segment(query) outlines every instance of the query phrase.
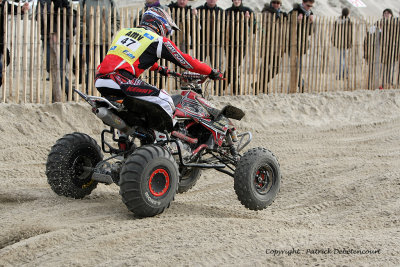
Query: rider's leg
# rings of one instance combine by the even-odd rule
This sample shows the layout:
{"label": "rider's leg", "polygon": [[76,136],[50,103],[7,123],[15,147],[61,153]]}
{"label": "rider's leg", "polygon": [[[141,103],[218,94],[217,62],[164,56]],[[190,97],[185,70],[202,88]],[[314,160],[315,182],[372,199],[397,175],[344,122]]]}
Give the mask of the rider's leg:
{"label": "rider's leg", "polygon": [[174,110],[175,112],[175,107],[173,101],[171,97],[165,90],[161,90],[156,87],[149,84],[139,79],[135,78],[124,84],[121,84],[121,88],[122,88],[126,95],[130,96],[159,105],[172,119],[173,115]]}

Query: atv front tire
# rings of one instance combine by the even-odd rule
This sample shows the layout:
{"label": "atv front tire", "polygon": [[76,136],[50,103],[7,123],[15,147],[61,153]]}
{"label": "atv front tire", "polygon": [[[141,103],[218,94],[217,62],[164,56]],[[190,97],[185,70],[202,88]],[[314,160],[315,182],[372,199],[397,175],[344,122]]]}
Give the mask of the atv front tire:
{"label": "atv front tire", "polygon": [[251,210],[262,210],[271,204],[275,199],[280,189],[280,184],[281,176],[279,163],[271,151],[261,147],[251,149],[242,156],[236,168],[234,178],[234,188],[240,202],[246,207]]}
{"label": "atv front tire", "polygon": [[65,136],[58,140],[49,153],[46,166],[46,173],[48,182],[54,192],[59,195],[80,199],[91,193],[97,187],[97,182],[91,179],[93,172],[91,169],[95,167],[102,159],[102,155],[101,150],[94,139],[87,135],[86,134],[74,132],[74,133],[65,135]]}
{"label": "atv front tire", "polygon": [[150,217],[161,213],[169,206],[177,191],[179,174],[178,167],[172,155],[162,147],[154,145],[149,145],[137,149],[133,154],[129,156],[121,171],[120,178],[120,193],[122,200],[130,211],[132,211],[136,216],[143,217]]}

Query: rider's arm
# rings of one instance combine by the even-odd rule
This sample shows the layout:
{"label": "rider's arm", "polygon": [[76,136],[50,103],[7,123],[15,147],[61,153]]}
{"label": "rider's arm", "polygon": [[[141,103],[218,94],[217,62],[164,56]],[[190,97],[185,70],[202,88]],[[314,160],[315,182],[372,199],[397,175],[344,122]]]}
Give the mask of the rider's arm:
{"label": "rider's arm", "polygon": [[158,63],[156,61],[154,64],[150,69],[150,71],[158,71],[159,67]]}
{"label": "rider's arm", "polygon": [[[209,75],[213,69],[208,65],[194,58],[189,55],[184,53],[169,39],[164,37],[162,46],[161,57],[190,71],[205,75]],[[152,68],[153,70],[154,64]]]}

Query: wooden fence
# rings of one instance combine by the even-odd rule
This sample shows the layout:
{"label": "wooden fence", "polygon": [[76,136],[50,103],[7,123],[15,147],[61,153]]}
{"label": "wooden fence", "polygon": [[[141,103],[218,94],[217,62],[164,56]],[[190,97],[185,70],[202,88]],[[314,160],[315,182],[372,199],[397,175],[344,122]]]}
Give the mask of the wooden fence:
{"label": "wooden fence", "polygon": [[[384,20],[377,19],[342,21],[332,17],[317,17],[312,24],[305,20],[297,21],[295,14],[287,19],[277,19],[261,13],[252,14],[250,18],[246,18],[243,13],[234,15],[223,12],[219,14],[200,12],[196,16],[173,9],[172,14],[182,30],[171,38],[182,50],[214,67],[223,71],[227,80],[210,83],[208,89],[211,95],[244,95],[306,92],[321,92],[345,90],[389,88],[399,88],[399,49],[400,31],[398,19]],[[112,40],[112,34],[117,32],[119,28],[132,27],[138,24],[141,10],[135,9],[108,10],[99,8],[87,10],[77,6],[73,12],[55,12],[53,7],[41,11],[35,6],[31,14],[21,14],[21,7],[12,7],[12,13],[4,15],[5,34],[3,55],[10,51],[10,61],[8,66],[2,68],[3,83],[1,89],[1,102],[34,103],[46,103],[54,101],[57,92],[61,92],[61,101],[78,101],[79,97],[73,92],[73,87],[93,95],[99,95],[93,83],[96,67],[105,55]],[[157,77],[157,74],[146,71],[141,78],[171,93],[180,86],[174,78]],[[178,71],[184,71],[161,59],[161,64]],[[40,19],[42,13],[50,15],[49,19]],[[5,55],[2,60],[3,66],[7,65]],[[50,48],[50,57],[46,56]]]}

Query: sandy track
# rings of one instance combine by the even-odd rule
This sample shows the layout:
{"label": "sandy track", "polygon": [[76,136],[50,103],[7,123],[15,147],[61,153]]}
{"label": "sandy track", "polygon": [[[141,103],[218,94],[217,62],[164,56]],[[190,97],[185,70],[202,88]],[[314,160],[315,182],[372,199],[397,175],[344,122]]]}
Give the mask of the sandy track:
{"label": "sandy track", "polygon": [[[395,266],[400,264],[400,221],[399,199],[400,185],[400,91],[358,91],[311,95],[214,98],[213,102],[219,101],[221,106],[229,102],[245,109],[247,114],[238,129],[253,131],[254,138],[251,147],[262,146],[271,149],[279,158],[283,177],[281,191],[276,200],[267,210],[256,212],[246,210],[235,197],[232,178],[213,171],[204,172],[197,185],[187,193],[178,195],[167,212],[154,218],[136,219],[122,203],[116,185],[107,186],[101,185],[88,197],[82,200],[74,200],[55,195],[47,184],[44,172],[47,153],[56,140],[64,134],[74,131],[84,132],[98,138],[102,125],[84,104],[52,105],[24,105],[0,104],[0,165],[2,185],[0,189],[0,266],[23,265],[52,266],[57,265],[98,266],[153,265],[287,265],[348,265]],[[359,254],[339,254],[337,249],[371,250],[379,253]],[[328,254],[312,254],[306,250],[324,249]],[[267,250],[280,250],[283,255],[266,254]],[[300,254],[286,255],[294,248]]]}

